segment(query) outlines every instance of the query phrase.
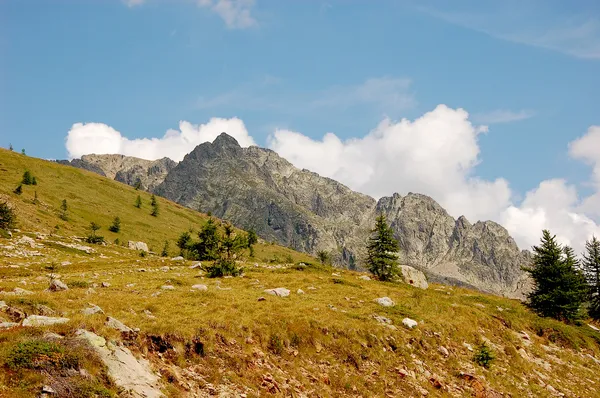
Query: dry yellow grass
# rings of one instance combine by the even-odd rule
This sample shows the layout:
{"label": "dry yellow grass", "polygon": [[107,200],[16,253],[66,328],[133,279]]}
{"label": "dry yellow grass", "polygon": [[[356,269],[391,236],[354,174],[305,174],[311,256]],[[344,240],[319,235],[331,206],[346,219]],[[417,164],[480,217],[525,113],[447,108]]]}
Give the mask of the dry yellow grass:
{"label": "dry yellow grass", "polygon": [[[123,339],[116,331],[105,326],[106,316],[113,316],[129,326],[140,329],[138,336],[127,342],[136,355],[147,357],[161,376],[167,396],[260,396],[355,396],[368,397],[423,396],[493,396],[494,391],[515,397],[539,397],[555,395],[550,386],[568,396],[589,397],[600,396],[599,365],[592,357],[600,358],[600,335],[587,325],[567,325],[531,314],[520,302],[437,284],[424,291],[404,284],[360,280],[359,273],[317,266],[312,258],[275,245],[263,244],[258,246],[256,259],[245,259],[246,272],[240,278],[208,279],[188,261],[181,262],[150,255],[142,259],[137,252],[116,245],[94,246],[95,253],[89,254],[59,246],[56,242],[72,242],[71,235],[82,235],[88,222],[95,219],[106,224],[115,214],[123,218],[123,240],[143,240],[156,247],[166,239],[174,239],[184,228],[203,222],[204,216],[161,199],[161,216],[155,218],[132,207],[137,191],[89,173],[0,151],[0,191],[17,207],[22,231],[9,240],[0,238],[0,290],[7,292],[19,286],[35,293],[18,297],[0,293],[0,299],[31,314],[40,303],[71,319],[67,324],[37,329],[19,328],[0,332],[0,367],[18,342],[40,337],[46,330],[69,336],[82,327],[111,339]],[[25,371],[18,380],[3,366],[0,371],[0,396],[35,397],[45,380],[37,371]],[[38,195],[46,207],[30,203],[31,187],[20,198],[10,193],[27,167],[38,179]],[[476,364],[467,344],[475,348],[485,340],[497,357],[488,370]],[[45,292],[49,282],[47,265],[58,264],[55,274],[72,287],[63,292]],[[68,223],[60,223],[56,210],[66,195],[74,218]],[[21,241],[21,236],[53,231],[54,224],[60,224],[57,234],[35,238],[36,249]],[[282,286],[292,291],[289,297],[270,296],[263,290]],[[92,303],[101,307],[105,313],[85,316],[80,312]],[[372,300],[387,295],[397,304],[384,308]],[[401,322],[406,316],[419,322],[415,329],[404,328]],[[377,322],[373,315],[389,318],[394,329]],[[203,354],[191,353],[189,348],[201,343]],[[207,292],[192,290],[194,284],[206,284]],[[522,330],[531,337],[528,341],[518,335]],[[159,352],[157,341],[170,348]],[[106,383],[107,394],[118,390]],[[293,264],[282,264],[289,254]],[[298,268],[300,261],[314,265]],[[164,285],[174,286],[174,290],[160,289]],[[41,255],[24,257],[37,250]]]}

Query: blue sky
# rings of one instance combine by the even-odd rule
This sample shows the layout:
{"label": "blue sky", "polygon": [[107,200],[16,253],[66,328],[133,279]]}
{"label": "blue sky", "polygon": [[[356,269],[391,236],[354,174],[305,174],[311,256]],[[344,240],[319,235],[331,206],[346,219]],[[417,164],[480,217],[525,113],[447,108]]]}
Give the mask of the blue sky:
{"label": "blue sky", "polygon": [[341,140],[364,137],[385,118],[415,120],[443,103],[451,109],[464,108],[473,124],[488,126],[488,133],[477,135],[478,157],[465,174],[490,182],[502,178],[509,182],[511,203],[518,206],[526,194],[544,180],[564,179],[577,188],[579,199],[595,193],[589,165],[569,155],[568,144],[585,134],[591,126],[600,125],[600,3],[596,1],[380,1],[154,0],[59,0],[53,1],[3,0],[0,5],[0,145],[26,149],[29,155],[46,158],[66,158],[65,138],[74,123],[96,122],[108,125],[130,139],[163,136],[168,129],[177,129],[180,119],[202,125],[214,117],[241,119],[255,143],[266,147],[275,129],[287,129],[317,141],[331,131]]}

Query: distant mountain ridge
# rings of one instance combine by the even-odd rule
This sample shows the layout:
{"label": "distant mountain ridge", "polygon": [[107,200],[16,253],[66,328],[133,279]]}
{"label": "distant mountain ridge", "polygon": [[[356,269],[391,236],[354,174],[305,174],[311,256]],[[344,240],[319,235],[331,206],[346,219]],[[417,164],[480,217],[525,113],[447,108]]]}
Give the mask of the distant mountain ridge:
{"label": "distant mountain ridge", "polygon": [[151,161],[118,155],[87,155],[67,163],[133,185],[139,177],[143,188],[186,206],[205,212],[210,212],[243,228],[254,228],[261,237],[310,253],[325,250],[331,252],[336,263],[353,268],[360,267],[364,262],[366,242],[376,215],[383,212],[400,243],[402,263],[414,266],[426,272],[432,280],[448,283],[463,284],[501,295],[521,298],[529,287],[528,277],[520,268],[530,261],[530,252],[519,250],[514,240],[503,227],[492,221],[471,223],[464,217],[455,220],[433,199],[425,195],[409,193],[405,196],[397,194],[377,200],[369,196],[355,192],[338,182],[306,170],[300,170],[272,150],[256,147],[242,148],[234,138],[224,133],[212,142],[199,145],[178,164],[167,158]]}

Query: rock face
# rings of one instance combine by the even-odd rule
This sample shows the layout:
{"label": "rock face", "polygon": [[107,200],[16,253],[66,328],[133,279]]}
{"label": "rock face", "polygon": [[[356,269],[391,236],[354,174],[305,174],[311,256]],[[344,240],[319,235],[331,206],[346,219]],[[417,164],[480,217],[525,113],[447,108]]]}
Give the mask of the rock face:
{"label": "rock face", "polygon": [[147,244],[144,242],[128,241],[128,248],[134,250],[143,251],[148,252],[149,250]]}
{"label": "rock face", "polygon": [[130,185],[135,185],[139,180],[141,189],[148,190],[152,190],[162,182],[170,170],[174,168],[177,163],[169,158],[164,158],[152,161],[138,158],[121,155],[85,155],[80,159],[75,159],[71,161],[59,161],[59,163],[66,164],[91,171],[104,176]]}
{"label": "rock face", "polygon": [[[365,244],[378,212],[385,214],[400,244],[400,261],[425,273],[429,281],[463,285],[510,297],[522,297],[529,287],[528,280],[521,267],[530,261],[530,253],[520,250],[504,228],[491,221],[471,223],[463,216],[456,220],[431,198],[422,194],[408,193],[405,197],[397,194],[377,200],[351,190],[340,183],[307,170],[300,170],[271,150],[255,147],[241,148],[235,139],[224,133],[210,143],[204,143],[198,146],[178,164],[166,162],[160,177],[145,185],[152,192],[194,209],[211,213],[241,228],[254,228],[263,239],[314,254],[321,249],[330,252],[334,264],[360,270],[364,264]],[[140,160],[113,155],[88,155],[81,159],[100,168],[107,177],[116,179]]]}
{"label": "rock face", "polygon": [[104,338],[86,330],[77,330],[76,335],[82,340],[87,341],[91,348],[95,351],[106,366],[109,374],[117,386],[121,387],[127,395],[136,398],[160,398],[165,396],[160,390],[159,378],[153,373],[147,361],[139,360],[135,358],[129,349],[118,343],[107,342]]}

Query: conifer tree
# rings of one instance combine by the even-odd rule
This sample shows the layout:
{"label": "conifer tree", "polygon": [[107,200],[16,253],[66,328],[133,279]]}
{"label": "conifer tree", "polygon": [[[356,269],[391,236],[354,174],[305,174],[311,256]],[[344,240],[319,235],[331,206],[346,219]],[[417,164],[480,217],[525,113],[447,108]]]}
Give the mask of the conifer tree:
{"label": "conifer tree", "polygon": [[33,178],[30,172],[31,171],[26,170],[23,175],[21,184],[22,183],[24,185],[32,185],[33,181]]}
{"label": "conifer tree", "polygon": [[23,155],[27,155],[26,154],[24,147],[21,151],[22,156]]}
{"label": "conifer tree", "polygon": [[116,216],[113,221],[113,224],[109,227],[109,231],[116,233],[118,233],[120,230],[121,222],[119,217],[117,216]]}
{"label": "conifer tree", "polygon": [[68,221],[68,212],[67,214],[68,208],[67,201],[68,200],[64,199],[63,200],[60,207],[61,212],[60,214],[60,218],[65,221]]}
{"label": "conifer tree", "polygon": [[151,197],[151,204],[152,208],[151,215],[155,217],[157,217],[159,213],[159,207],[158,203],[154,194]]}
{"label": "conifer tree", "polygon": [[586,241],[585,252],[583,255],[582,267],[589,289],[590,296],[589,315],[596,320],[600,320],[600,242],[594,235],[591,240]]}
{"label": "conifer tree", "polygon": [[370,272],[377,276],[381,281],[388,281],[392,279],[400,273],[398,266],[398,256],[399,246],[398,241],[394,238],[392,229],[387,223],[384,215],[380,214],[376,219],[376,224],[368,243],[367,247],[368,253],[367,262],[367,266]]}
{"label": "conifer tree", "polygon": [[16,215],[12,208],[5,201],[0,204],[0,229],[5,230],[10,230],[14,228],[16,223]]}
{"label": "conifer tree", "polygon": [[134,186],[135,190],[139,190],[141,187],[141,180],[138,178],[136,181]]}
{"label": "conifer tree", "polygon": [[138,195],[135,202],[135,207],[137,208],[141,208],[142,202],[141,197],[142,196]]}
{"label": "conifer tree", "polygon": [[13,151],[13,148],[12,143],[9,143],[9,150],[12,151]]}
{"label": "conifer tree", "polygon": [[163,248],[161,252],[161,256],[164,257],[168,257],[169,255],[169,242],[167,241],[165,241]]}
{"label": "conifer tree", "polygon": [[22,184],[19,184],[15,190],[13,192],[18,195],[21,195],[22,193]]}
{"label": "conifer tree", "polygon": [[246,240],[247,242],[247,246],[250,252],[250,257],[254,257],[254,246],[258,241],[258,237],[254,229],[250,229],[247,234]]}
{"label": "conifer tree", "polygon": [[563,248],[556,242],[556,237],[551,235],[548,230],[543,230],[540,246],[533,246],[534,255],[531,266],[523,268],[533,277],[534,289],[528,294],[528,306],[540,316],[555,318],[559,320],[572,321],[580,317],[580,308],[586,297],[587,289],[583,274],[578,268],[578,261],[575,256],[573,249],[567,246]]}
{"label": "conifer tree", "polygon": [[212,218],[211,217],[198,233],[199,240],[200,241],[192,245],[193,250],[199,260],[215,260],[219,258],[219,248],[220,238],[218,232],[217,227]]}
{"label": "conifer tree", "polygon": [[33,176],[31,181],[31,185],[37,185],[37,180],[35,176]]}

